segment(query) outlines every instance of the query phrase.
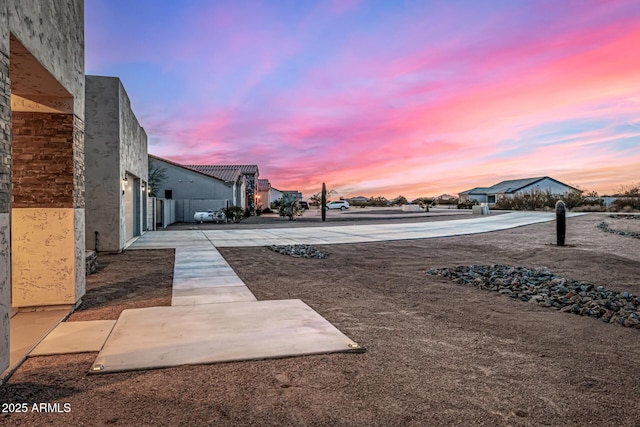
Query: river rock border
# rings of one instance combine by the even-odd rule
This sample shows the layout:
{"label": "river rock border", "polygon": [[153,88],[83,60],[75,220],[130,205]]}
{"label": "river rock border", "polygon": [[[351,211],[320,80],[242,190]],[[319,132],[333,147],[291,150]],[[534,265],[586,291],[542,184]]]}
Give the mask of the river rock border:
{"label": "river rock border", "polygon": [[610,218],[619,219],[638,220],[640,220],[640,214],[610,214],[609,216]]}
{"label": "river rock border", "polygon": [[328,254],[319,250],[313,246],[309,245],[301,244],[295,245],[271,245],[266,247],[271,250],[279,253],[285,255],[289,255],[295,257],[310,258],[314,258],[323,259],[328,257]]}
{"label": "river rock border", "polygon": [[603,286],[596,286],[587,282],[568,279],[555,275],[546,267],[532,269],[524,267],[516,267],[504,265],[473,265],[448,268],[431,268],[426,273],[432,275],[440,275],[460,284],[472,285],[478,288],[494,291],[512,298],[565,312],[593,317],[605,322],[640,329],[640,298],[627,292],[619,292],[608,290]]}
{"label": "river rock border", "polygon": [[604,221],[599,224],[596,227],[602,231],[614,234],[633,238],[640,239],[640,232],[624,231],[617,230],[610,228],[610,226]]}

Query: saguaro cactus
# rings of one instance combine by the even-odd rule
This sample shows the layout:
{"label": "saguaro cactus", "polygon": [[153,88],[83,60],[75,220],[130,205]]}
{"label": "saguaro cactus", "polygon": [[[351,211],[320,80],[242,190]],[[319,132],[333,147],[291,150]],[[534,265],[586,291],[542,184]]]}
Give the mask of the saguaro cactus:
{"label": "saguaro cactus", "polygon": [[566,226],[566,207],[563,201],[559,200],[556,204],[555,208],[556,212],[556,224],[557,246],[565,246]]}
{"label": "saguaro cactus", "polygon": [[326,187],[325,183],[322,184],[321,201],[321,208],[322,222],[326,221]]}

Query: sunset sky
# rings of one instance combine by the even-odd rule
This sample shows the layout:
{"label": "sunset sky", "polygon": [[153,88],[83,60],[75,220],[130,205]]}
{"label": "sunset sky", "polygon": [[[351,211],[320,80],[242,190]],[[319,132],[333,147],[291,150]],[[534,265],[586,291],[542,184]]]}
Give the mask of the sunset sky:
{"label": "sunset sky", "polygon": [[119,76],[131,99],[133,110],[149,136],[149,153],[185,164],[258,164],[261,177],[280,190],[301,190],[306,197],[319,191],[323,181],[342,196],[435,196],[493,184],[503,180],[547,175],[583,189],[612,194],[622,186],[640,182],[640,4],[639,0],[443,1],[296,0],[232,1],[86,0],[85,5],[86,74]]}

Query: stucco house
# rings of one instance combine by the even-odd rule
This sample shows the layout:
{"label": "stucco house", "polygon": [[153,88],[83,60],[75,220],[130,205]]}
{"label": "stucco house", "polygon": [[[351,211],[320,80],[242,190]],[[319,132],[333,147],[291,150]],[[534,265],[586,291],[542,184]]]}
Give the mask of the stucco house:
{"label": "stucco house", "polygon": [[85,170],[86,192],[86,247],[97,251],[118,252],[124,249],[127,242],[143,233],[146,228],[148,167],[147,136],[132,110],[128,96],[119,78],[87,75],[85,79]]}
{"label": "stucco house", "polygon": [[24,344],[10,349],[11,326],[36,310],[49,309],[57,324],[76,304],[85,293],[85,235],[84,126],[85,91],[84,86],[84,5],[82,0],[71,0],[63,3],[41,0],[3,0],[0,4],[0,373],[26,355]]}
{"label": "stucco house", "polygon": [[235,171],[239,170],[245,179],[245,191],[244,195],[246,202],[246,206],[249,210],[251,215],[255,215],[256,212],[258,189],[259,170],[257,165],[186,165],[186,167],[214,177],[229,171]]}
{"label": "stucco house", "polygon": [[267,179],[258,179],[258,191],[256,207],[259,209],[265,209],[270,207],[269,198],[270,193],[271,189],[271,182]]}
{"label": "stucco house", "polygon": [[296,198],[296,200],[301,201],[303,200],[303,197],[301,192],[296,190],[285,190],[281,192],[284,194],[286,194],[292,196]]}
{"label": "stucco house", "polygon": [[357,196],[355,197],[348,198],[344,199],[347,200],[350,204],[355,205],[361,205],[365,204],[370,200],[366,197],[362,196]]}
{"label": "stucco house", "polygon": [[154,155],[149,155],[149,162],[155,166],[162,168],[166,177],[162,182],[156,183],[154,188],[156,196],[161,199],[175,199],[175,221],[180,222],[192,222],[194,213],[199,211],[216,210],[232,206],[238,206],[245,210],[248,206],[246,196],[246,178],[239,167],[234,168],[220,167],[209,165],[186,166]]}
{"label": "stucco house", "polygon": [[503,181],[490,187],[477,187],[459,193],[459,200],[462,202],[469,200],[475,200],[481,203],[486,203],[492,206],[498,200],[503,197],[512,197],[515,195],[535,191],[549,192],[555,195],[564,195],[572,191],[580,191],[580,190],[549,177],[538,177]]}

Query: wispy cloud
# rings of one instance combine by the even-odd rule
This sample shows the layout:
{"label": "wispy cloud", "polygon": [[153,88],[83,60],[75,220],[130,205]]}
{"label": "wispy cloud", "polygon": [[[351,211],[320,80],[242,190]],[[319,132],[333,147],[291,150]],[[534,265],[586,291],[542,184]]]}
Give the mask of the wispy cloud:
{"label": "wispy cloud", "polygon": [[261,174],[278,187],[299,189],[306,194],[315,193],[323,181],[347,195],[374,194],[414,196],[457,192],[478,185],[489,185],[500,179],[547,175],[605,193],[637,179],[632,171],[640,169],[640,155],[633,149],[640,144],[640,55],[633,54],[640,45],[640,7],[635,1],[537,2],[507,2],[500,4],[466,1],[435,3],[337,1],[325,2],[196,1],[174,4],[136,2],[123,17],[123,1],[97,1],[87,4],[87,68],[90,73],[120,75],[133,101],[134,109],[150,136],[152,153],[188,163],[259,163]]}

